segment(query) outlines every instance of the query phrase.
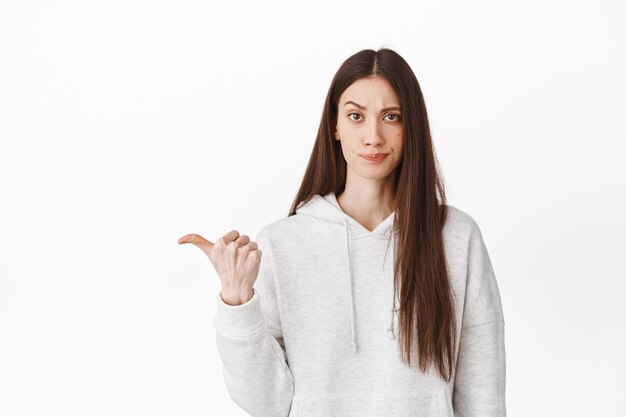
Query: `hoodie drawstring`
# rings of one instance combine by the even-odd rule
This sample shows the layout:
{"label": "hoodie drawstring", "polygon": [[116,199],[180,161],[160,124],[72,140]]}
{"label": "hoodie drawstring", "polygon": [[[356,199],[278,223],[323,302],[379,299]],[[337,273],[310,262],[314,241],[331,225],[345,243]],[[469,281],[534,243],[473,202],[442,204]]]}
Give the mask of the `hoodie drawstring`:
{"label": "hoodie drawstring", "polygon": [[353,290],[352,275],[350,257],[349,234],[349,229],[348,220],[344,218],[344,222],[346,233],[346,243],[347,265],[348,290],[350,303],[351,313],[351,338],[352,342],[353,354],[356,353],[357,347],[355,327],[355,310],[353,296]]}
{"label": "hoodie drawstring", "polygon": [[[348,220],[344,218],[344,223],[346,234],[346,248],[347,268],[348,290],[350,305],[351,338],[353,355],[357,350],[357,346],[355,326],[355,310],[353,290],[352,273],[350,250],[349,240],[350,241]],[[390,334],[390,339],[395,339],[395,318],[396,296],[392,297],[391,323],[387,330]],[[395,239],[392,232],[391,240],[392,242],[391,249],[391,262],[395,262]]]}

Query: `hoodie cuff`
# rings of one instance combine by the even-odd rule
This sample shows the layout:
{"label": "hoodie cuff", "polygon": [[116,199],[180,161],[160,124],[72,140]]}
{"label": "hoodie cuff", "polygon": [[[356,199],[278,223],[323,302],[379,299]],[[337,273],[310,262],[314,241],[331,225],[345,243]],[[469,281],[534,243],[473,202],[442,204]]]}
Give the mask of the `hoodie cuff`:
{"label": "hoodie cuff", "polygon": [[257,331],[265,325],[260,306],[260,299],[256,290],[253,290],[253,295],[251,299],[240,305],[230,305],[225,303],[221,296],[221,290],[217,295],[217,313],[215,321],[221,331],[236,336],[243,336]]}

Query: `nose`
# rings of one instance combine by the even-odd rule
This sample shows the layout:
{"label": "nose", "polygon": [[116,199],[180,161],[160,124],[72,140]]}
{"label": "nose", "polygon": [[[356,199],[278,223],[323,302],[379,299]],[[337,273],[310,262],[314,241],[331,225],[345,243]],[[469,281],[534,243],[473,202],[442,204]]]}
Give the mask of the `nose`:
{"label": "nose", "polygon": [[365,133],[365,144],[373,146],[379,146],[384,143],[384,141],[380,132],[380,128],[379,123],[376,119],[372,119],[369,123],[367,129]]}

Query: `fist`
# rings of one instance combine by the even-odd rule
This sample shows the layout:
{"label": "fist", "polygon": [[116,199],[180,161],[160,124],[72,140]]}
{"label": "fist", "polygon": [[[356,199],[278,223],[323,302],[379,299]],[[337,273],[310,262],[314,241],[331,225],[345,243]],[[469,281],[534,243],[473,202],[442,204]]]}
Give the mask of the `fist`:
{"label": "fist", "polygon": [[255,243],[246,235],[240,235],[238,231],[232,229],[214,243],[197,234],[189,234],[182,237],[178,240],[179,244],[191,243],[195,245],[209,258],[215,269],[222,285],[221,296],[224,302],[231,305],[239,305],[248,301],[253,295],[253,285],[258,275],[262,252]]}

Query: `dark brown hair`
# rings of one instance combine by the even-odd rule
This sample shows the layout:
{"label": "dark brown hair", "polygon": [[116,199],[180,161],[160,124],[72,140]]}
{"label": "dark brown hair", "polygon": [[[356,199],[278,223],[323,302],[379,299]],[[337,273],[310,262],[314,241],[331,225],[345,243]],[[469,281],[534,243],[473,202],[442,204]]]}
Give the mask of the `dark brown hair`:
{"label": "dark brown hair", "polygon": [[413,341],[417,346],[419,368],[425,373],[428,364],[434,364],[443,379],[449,381],[453,371],[453,359],[455,355],[455,331],[456,327],[454,299],[449,281],[443,243],[442,230],[447,214],[447,207],[443,180],[440,174],[431,137],[426,107],[418,81],[408,63],[396,52],[386,47],[376,50],[366,49],[356,53],[343,62],[332,80],[325,102],[322,116],[313,150],[299,190],[287,216],[295,215],[297,208],[317,194],[324,195],[333,191],[338,196],[345,188],[347,169],[340,142],[333,139],[337,121],[339,99],[344,90],[358,79],[374,75],[385,78],[392,86],[400,100],[404,132],[402,158],[394,174],[395,214],[393,229],[398,241],[394,266],[394,298],[399,290],[399,348],[403,362],[411,367]]}

